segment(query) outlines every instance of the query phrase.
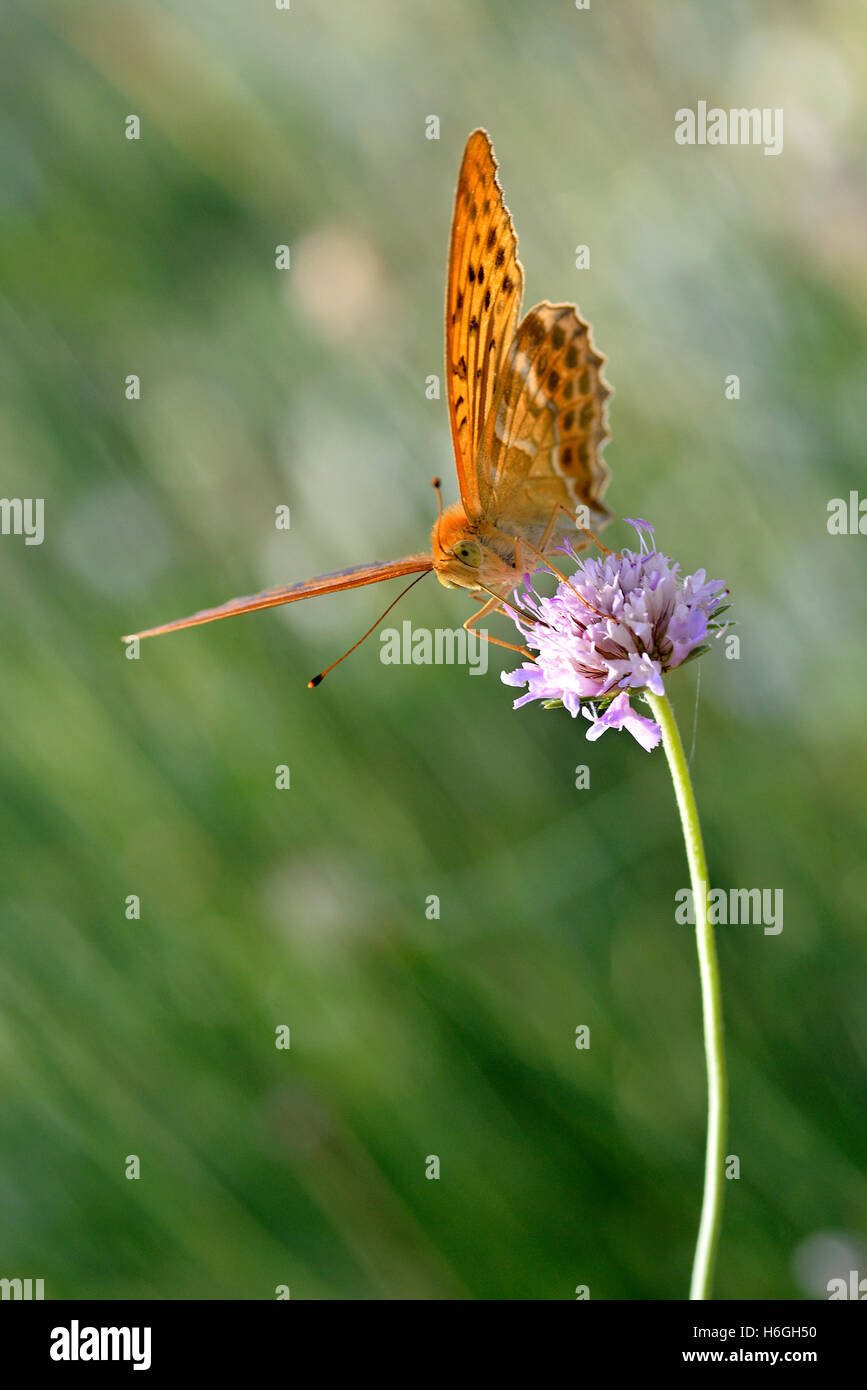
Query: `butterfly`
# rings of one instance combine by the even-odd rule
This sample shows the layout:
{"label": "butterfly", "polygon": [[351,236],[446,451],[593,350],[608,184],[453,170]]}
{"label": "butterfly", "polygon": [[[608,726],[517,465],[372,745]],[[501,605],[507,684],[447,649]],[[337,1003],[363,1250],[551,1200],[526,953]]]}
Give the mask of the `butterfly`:
{"label": "butterfly", "polygon": [[[606,359],[593,346],[590,329],[573,304],[540,302],[519,321],[524,284],[516,234],[497,176],[498,166],[488,132],[478,128],[468,138],[457,182],[450,239],[445,306],[445,361],[448,407],[460,500],[443,509],[438,480],[439,514],[432,530],[430,550],[400,559],[361,565],[239,598],[184,618],[125,637],[125,642],[161,634],[240,614],[391,579],[434,572],[444,587],[465,589],[481,606],[463,625],[468,629],[502,605],[539,558],[549,556],[569,535],[580,550],[612,516],[602,500],[610,476],[601,454],[609,433],[606,403],[613,392],[601,373]],[[319,684],[325,672],[308,683]]]}

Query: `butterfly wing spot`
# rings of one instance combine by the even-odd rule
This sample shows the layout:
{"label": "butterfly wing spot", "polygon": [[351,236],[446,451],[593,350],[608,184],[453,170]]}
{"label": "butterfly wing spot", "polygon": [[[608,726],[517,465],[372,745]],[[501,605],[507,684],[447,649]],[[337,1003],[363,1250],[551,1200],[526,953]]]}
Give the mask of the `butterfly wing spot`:
{"label": "butterfly wing spot", "polygon": [[535,311],[531,311],[526,317],[519,329],[519,344],[527,352],[538,349],[544,340],[546,333],[546,325]]}

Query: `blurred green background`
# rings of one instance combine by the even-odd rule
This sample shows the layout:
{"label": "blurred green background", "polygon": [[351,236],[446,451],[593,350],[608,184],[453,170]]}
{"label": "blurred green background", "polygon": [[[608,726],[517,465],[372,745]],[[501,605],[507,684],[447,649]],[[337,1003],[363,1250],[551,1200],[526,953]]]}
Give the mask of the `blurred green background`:
{"label": "blurred green background", "polygon": [[[683,1298],[700,1206],[705,1108],[697,969],[690,929],[673,925],[673,896],[687,876],[666,763],[622,735],[591,746],[566,714],[513,709],[497,670],[381,665],[375,636],[314,695],[304,682],[360,635],[396,590],[365,589],[144,643],[140,661],[125,660],[119,635],[267,585],[424,547],[435,511],[431,474],[455,490],[445,403],[425,399],[424,378],[442,370],[442,297],[453,188],[467,132],[480,123],[492,132],[526,270],[527,299],[577,300],[610,361],[612,509],[653,521],[661,548],[731,585],[741,659],[704,658],[693,769],[716,884],[785,890],[784,932],[719,928],[739,1180],[729,1182],[716,1293],[727,1298],[821,1297],[831,1274],[865,1273],[864,950],[864,538],[828,535],[826,503],[863,484],[865,65],[857,4],[597,4],[371,0],[312,4],[11,0],[2,10],[2,493],[45,498],[45,544],[0,538],[4,615],[0,738],[3,906],[0,957],[0,1275],[45,1278],[48,1298],[271,1298],[282,1283],[299,1299],[574,1298]],[[698,103],[785,108],[785,151],[676,146],[673,112]],[[419,626],[458,627],[471,607],[427,578],[395,614]],[[692,739],[697,666],[669,682],[687,745]],[[275,246],[291,245],[291,270],[275,270]],[[291,766],[291,791],[275,790],[276,765]],[[141,921],[126,920],[126,895],[141,895]],[[141,376],[141,400],[124,399],[127,374]],[[123,138],[128,114],[141,117],[140,141]],[[274,528],[278,505],[291,506],[291,531]],[[578,243],[590,245],[591,269],[574,268]],[[591,1027],[590,1051],[575,1050],[577,1025]],[[123,1176],[128,1154],[141,1157],[140,1181]],[[291,1027],[291,1051],[274,1048],[279,1024]],[[590,789],[575,789],[576,765],[590,766]],[[633,540],[617,521],[608,543]]]}

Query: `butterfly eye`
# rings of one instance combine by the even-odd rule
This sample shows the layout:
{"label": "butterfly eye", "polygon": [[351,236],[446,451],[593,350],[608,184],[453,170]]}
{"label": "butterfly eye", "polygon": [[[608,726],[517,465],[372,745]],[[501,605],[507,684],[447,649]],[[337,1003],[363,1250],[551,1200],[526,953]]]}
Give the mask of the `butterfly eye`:
{"label": "butterfly eye", "polygon": [[463,540],[456,547],[453,555],[469,567],[476,568],[480,566],[482,557],[480,544],[473,540]]}

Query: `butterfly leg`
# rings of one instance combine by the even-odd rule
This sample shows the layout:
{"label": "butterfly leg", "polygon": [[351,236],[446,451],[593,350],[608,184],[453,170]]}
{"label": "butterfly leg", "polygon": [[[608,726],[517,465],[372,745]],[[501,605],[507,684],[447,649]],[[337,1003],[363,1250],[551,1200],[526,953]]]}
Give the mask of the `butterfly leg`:
{"label": "butterfly leg", "polygon": [[524,538],[515,538],[515,563],[516,569],[522,566],[522,573],[529,567],[524,564],[523,552],[525,548],[542,563],[545,569],[552,573],[563,583],[567,584],[581,601],[593,612],[600,617],[605,616],[571,585],[569,580],[545,554],[534,546]]}
{"label": "butterfly leg", "polygon": [[590,529],[577,524],[574,514],[563,503],[558,503],[554,509],[539,544],[539,549],[544,553],[553,535],[561,512],[567,516],[575,524],[577,529],[583,532],[599,549],[604,555],[612,553]]}
{"label": "butterfly leg", "polygon": [[[480,609],[464,622],[463,626],[465,630],[469,632],[473,630],[477,622],[494,612],[503,610],[503,601],[495,596],[487,600]],[[491,636],[486,631],[482,631],[477,634],[487,641],[527,657],[534,660],[532,653],[527,648],[512,644]]]}

